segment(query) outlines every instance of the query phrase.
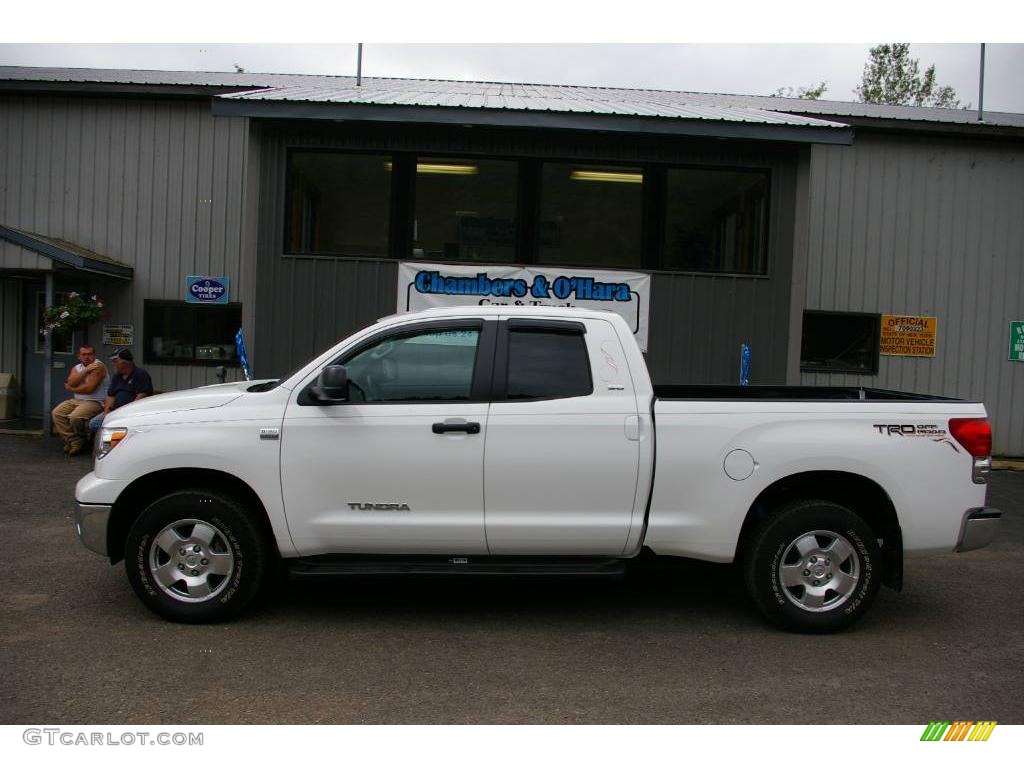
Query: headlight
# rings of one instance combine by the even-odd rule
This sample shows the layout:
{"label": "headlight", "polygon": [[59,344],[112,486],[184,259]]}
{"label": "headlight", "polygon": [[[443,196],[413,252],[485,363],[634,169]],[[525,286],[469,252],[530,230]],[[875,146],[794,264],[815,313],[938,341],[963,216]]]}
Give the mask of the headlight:
{"label": "headlight", "polygon": [[111,451],[127,437],[128,431],[124,428],[109,428],[101,427],[97,442],[96,451],[96,458],[101,459]]}

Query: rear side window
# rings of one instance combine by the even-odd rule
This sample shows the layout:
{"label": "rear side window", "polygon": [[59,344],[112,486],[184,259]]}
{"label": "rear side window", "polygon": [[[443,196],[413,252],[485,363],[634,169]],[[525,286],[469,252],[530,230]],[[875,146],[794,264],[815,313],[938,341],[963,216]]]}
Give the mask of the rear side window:
{"label": "rear side window", "polygon": [[583,335],[576,332],[561,332],[538,329],[520,329],[510,328],[509,339],[507,399],[512,400],[565,398],[589,395],[593,390],[589,361]]}

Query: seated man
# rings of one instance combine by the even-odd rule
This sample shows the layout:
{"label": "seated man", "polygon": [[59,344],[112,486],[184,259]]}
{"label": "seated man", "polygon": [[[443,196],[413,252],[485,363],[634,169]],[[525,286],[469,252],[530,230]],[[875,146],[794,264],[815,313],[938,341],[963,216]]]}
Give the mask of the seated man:
{"label": "seated man", "polygon": [[64,442],[64,452],[73,455],[84,452],[88,436],[87,428],[91,419],[101,412],[110,381],[106,366],[96,358],[95,348],[88,344],[84,344],[79,348],[78,362],[70,372],[64,384],[66,390],[72,393],[72,397],[58,404],[51,413],[55,430]]}
{"label": "seated man", "polygon": [[111,356],[116,374],[112,376],[102,412],[93,417],[89,423],[90,433],[94,433],[99,428],[107,414],[131,402],[154,394],[151,377],[144,369],[134,365],[132,350],[122,347]]}

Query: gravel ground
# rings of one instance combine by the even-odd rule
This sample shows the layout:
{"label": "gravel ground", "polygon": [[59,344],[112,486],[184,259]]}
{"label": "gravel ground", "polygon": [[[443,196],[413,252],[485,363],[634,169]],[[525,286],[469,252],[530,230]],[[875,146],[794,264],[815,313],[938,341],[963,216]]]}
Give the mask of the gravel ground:
{"label": "gravel ground", "polygon": [[910,723],[962,719],[1024,723],[1024,611],[1011,588],[1024,578],[1024,472],[993,473],[988,502],[1003,509],[1005,522],[998,542],[981,551],[907,560],[904,592],[884,590],[865,619],[846,633],[823,637],[787,635],[765,625],[747,600],[733,568],[696,563],[666,564],[612,580],[402,578],[283,584],[237,622],[212,627],[167,624],[142,608],[126,582],[124,570],[85,550],[74,536],[71,515],[74,483],[91,468],[89,458],[64,459],[57,440],[0,435],[3,499],[0,503],[0,545],[7,578],[0,594],[0,722],[9,723]]}

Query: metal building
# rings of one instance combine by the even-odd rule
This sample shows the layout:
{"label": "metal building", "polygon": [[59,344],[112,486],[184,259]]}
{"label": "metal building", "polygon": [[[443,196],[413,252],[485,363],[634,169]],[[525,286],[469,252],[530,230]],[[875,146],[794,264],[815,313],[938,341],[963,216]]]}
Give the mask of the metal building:
{"label": "metal building", "polygon": [[[79,341],[129,343],[164,391],[213,382],[218,363],[239,377],[233,332],[241,324],[256,376],[277,376],[362,325],[396,310],[401,265],[464,265],[483,272],[512,266],[599,275],[625,273],[649,277],[645,351],[654,377],[661,382],[736,383],[741,343],[752,347],[751,383],[850,384],[983,399],[994,419],[997,452],[1024,456],[1024,365],[1011,359],[1010,322],[1024,319],[1024,115],[909,108],[775,98],[602,88],[388,79],[338,77],[0,67],[0,371],[16,374],[26,417],[44,414],[44,371],[50,371],[50,401],[62,400],[62,382]],[[41,308],[74,290],[104,297],[109,316],[74,337],[38,333]],[[188,276],[224,279],[226,303],[203,307],[185,301]]]}

